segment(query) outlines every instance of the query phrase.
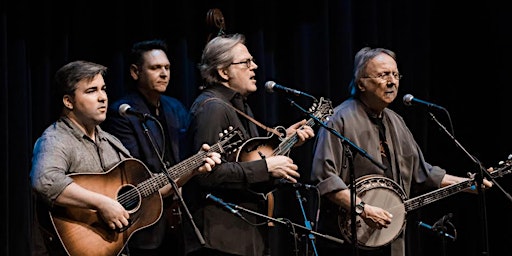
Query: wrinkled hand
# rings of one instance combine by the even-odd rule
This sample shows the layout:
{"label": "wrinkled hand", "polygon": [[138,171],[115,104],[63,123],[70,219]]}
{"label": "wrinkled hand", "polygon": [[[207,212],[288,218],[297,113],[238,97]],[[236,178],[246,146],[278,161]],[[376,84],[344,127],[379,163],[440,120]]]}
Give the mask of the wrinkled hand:
{"label": "wrinkled hand", "polygon": [[287,137],[292,135],[296,133],[298,138],[298,142],[294,145],[295,147],[300,146],[305,143],[305,141],[314,137],[315,135],[314,130],[308,125],[306,125],[307,121],[304,119],[292,125],[288,128],[286,129]]}
{"label": "wrinkled hand", "polygon": [[[493,183],[492,182],[488,180],[484,177],[484,178],[482,181],[481,188],[484,189],[488,189],[492,187],[493,185]],[[477,191],[476,186],[473,186],[469,188],[471,189],[466,190],[467,192],[476,194],[478,193],[478,189]],[[488,172],[492,172],[494,170],[492,167],[487,169]],[[470,174],[471,178],[474,178],[475,174]]]}
{"label": "wrinkled hand", "polygon": [[203,173],[210,172],[217,164],[221,164],[221,156],[219,153],[215,152],[208,152],[210,149],[210,147],[207,143],[202,145],[202,150],[206,152],[207,152],[207,156],[204,160],[204,164],[198,168],[198,172]]}
{"label": "wrinkled hand", "polygon": [[390,223],[391,223],[392,219],[392,214],[382,208],[366,204],[363,213],[359,216],[364,220],[366,224],[372,228],[377,229],[387,228]]}
{"label": "wrinkled hand", "polygon": [[279,155],[277,156],[273,156],[265,158],[267,165],[267,169],[271,176],[278,179],[283,178],[293,183],[297,182],[296,178],[300,178],[300,174],[296,171],[298,170],[298,165],[294,164],[292,159],[286,156]]}

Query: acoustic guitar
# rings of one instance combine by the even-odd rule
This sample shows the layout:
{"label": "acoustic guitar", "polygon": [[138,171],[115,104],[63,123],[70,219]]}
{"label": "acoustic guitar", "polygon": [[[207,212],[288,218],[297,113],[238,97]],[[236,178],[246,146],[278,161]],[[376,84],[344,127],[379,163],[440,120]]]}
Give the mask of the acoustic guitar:
{"label": "acoustic guitar", "polygon": [[[407,212],[414,210],[454,194],[473,187],[476,183],[474,176],[468,180],[438,189],[414,198],[408,199],[402,188],[394,181],[388,178],[378,175],[370,175],[357,178],[355,187],[357,196],[369,204],[380,207],[390,212],[393,216],[393,220],[387,228],[379,229],[370,228],[358,215],[356,218],[357,234],[357,246],[362,249],[371,250],[390,244],[398,237],[405,227]],[[341,232],[346,241],[352,241],[350,212],[347,211],[340,207],[338,218],[338,224]],[[496,169],[489,173],[493,178],[500,177],[511,172],[512,161],[510,158],[506,161],[502,161]]]}
{"label": "acoustic guitar", "polygon": [[[157,222],[162,215],[163,201],[159,189],[170,183],[166,173],[152,174],[142,161],[134,158],[130,158],[122,161],[106,172],[102,173],[70,174],[75,183],[87,189],[115,199],[130,213],[129,225],[121,230],[113,230],[104,222],[99,214],[94,210],[75,207],[68,207],[56,206],[49,212],[51,221],[62,244],[69,255],[89,255],[93,256],[112,255],[119,255],[131,236],[136,232]],[[174,181],[185,175],[189,175],[203,164],[208,152],[201,151],[165,171]],[[243,135],[239,129],[231,129],[222,134],[221,138],[217,143],[210,146],[210,152],[217,152],[225,156],[238,149],[243,140]]]}

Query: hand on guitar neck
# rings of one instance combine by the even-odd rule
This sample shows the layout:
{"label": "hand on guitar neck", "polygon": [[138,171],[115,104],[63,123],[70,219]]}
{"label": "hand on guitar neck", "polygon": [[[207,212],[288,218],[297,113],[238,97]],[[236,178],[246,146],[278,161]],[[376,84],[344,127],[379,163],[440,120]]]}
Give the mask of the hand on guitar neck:
{"label": "hand on guitar neck", "polygon": [[251,161],[261,159],[266,159],[267,167],[269,174],[273,177],[277,179],[283,178],[291,182],[296,183],[300,175],[297,171],[299,167],[295,164],[294,164],[292,159],[287,156],[293,146],[301,145],[307,140],[314,137],[314,130],[308,125],[306,120],[301,120],[286,129],[286,136],[284,137],[273,134],[267,138],[253,138],[244,143],[238,152],[237,161]]}
{"label": "hand on guitar neck", "polygon": [[[297,182],[296,178],[300,178],[300,174],[296,171],[298,170],[298,166],[293,163],[293,160],[288,157],[278,155],[272,156],[271,154],[271,158],[267,158],[267,166],[270,173],[272,177],[277,178],[283,178],[293,183]],[[312,128],[308,125],[306,120],[304,119],[292,125],[286,129],[287,136],[285,137],[296,136],[297,140],[293,145],[294,147],[299,146],[303,144],[309,139],[313,138],[315,134]]]}
{"label": "hand on guitar neck", "polygon": [[292,146],[297,147],[303,145],[306,141],[314,137],[316,135],[315,134],[311,126],[307,125],[307,120],[304,119],[292,125],[288,128],[286,129],[287,137],[292,136],[297,136],[297,142]]}

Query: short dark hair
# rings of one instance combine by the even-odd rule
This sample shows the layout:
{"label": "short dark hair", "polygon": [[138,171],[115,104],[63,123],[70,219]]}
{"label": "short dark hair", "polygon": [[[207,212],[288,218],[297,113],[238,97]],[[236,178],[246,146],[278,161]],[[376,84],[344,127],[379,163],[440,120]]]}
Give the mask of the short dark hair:
{"label": "short dark hair", "polygon": [[155,50],[155,49],[164,51],[167,54],[168,47],[166,42],[164,40],[160,39],[152,39],[154,40],[149,40],[137,42],[133,44],[130,53],[129,58],[128,60],[130,65],[133,64],[139,66],[142,64],[143,60],[143,54],[148,51]]}
{"label": "short dark hair", "polygon": [[61,100],[64,95],[73,95],[76,88],[77,83],[85,79],[91,81],[96,75],[101,74],[103,77],[106,73],[108,67],[95,63],[81,60],[77,60],[69,63],[63,66],[56,72],[55,77],[55,81],[60,98]]}

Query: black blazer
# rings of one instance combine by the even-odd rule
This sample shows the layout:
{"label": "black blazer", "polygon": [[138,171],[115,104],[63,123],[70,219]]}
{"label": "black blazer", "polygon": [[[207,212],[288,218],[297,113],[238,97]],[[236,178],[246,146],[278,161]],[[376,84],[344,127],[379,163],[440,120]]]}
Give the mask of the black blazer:
{"label": "black blazer", "polygon": [[[119,108],[122,104],[126,104],[130,105],[132,109],[142,113],[151,113],[146,101],[139,92],[133,92],[126,95],[110,105],[105,122],[100,126],[121,140],[124,145],[134,157],[143,161],[152,172],[158,172],[162,169],[162,165],[146,134],[142,121],[138,117],[131,115],[126,116],[121,116],[119,112]],[[189,123],[189,118],[188,111],[181,102],[176,99],[166,95],[162,95],[160,100],[165,120],[164,127],[169,137],[165,143],[170,143],[172,151],[172,155],[168,158],[172,166],[178,163],[190,154],[188,148],[184,142],[187,127]],[[147,119],[145,123],[149,133],[158,149],[159,153],[162,154],[164,143],[164,137],[158,124],[153,119]]]}
{"label": "black blazer", "polygon": [[[132,156],[143,161],[151,172],[159,172],[163,170],[162,164],[149,140],[142,122],[138,117],[133,115],[125,116],[120,115],[119,108],[122,104],[127,104],[136,111],[143,113],[150,113],[149,106],[143,95],[138,92],[133,92],[124,96],[109,106],[107,114],[107,118],[101,125],[101,127],[115,136],[120,139],[123,144],[130,152]],[[171,167],[187,157],[189,151],[186,143],[184,143],[186,130],[189,120],[188,111],[181,102],[176,99],[166,95],[162,95],[160,99],[162,114],[166,121],[161,123],[169,136],[165,143],[171,146],[172,155],[165,157],[169,162]],[[144,249],[154,249],[160,246],[163,242],[167,230],[167,218],[161,217],[155,224],[138,231],[130,238],[129,246]],[[160,154],[162,154],[164,145],[164,136],[157,122],[151,119],[147,119],[144,123]],[[164,203],[169,202],[169,200],[165,200]]]}

